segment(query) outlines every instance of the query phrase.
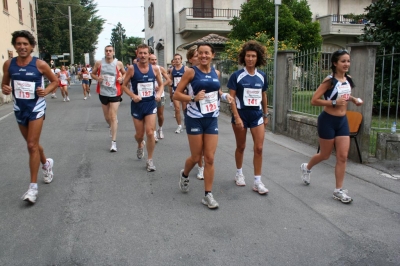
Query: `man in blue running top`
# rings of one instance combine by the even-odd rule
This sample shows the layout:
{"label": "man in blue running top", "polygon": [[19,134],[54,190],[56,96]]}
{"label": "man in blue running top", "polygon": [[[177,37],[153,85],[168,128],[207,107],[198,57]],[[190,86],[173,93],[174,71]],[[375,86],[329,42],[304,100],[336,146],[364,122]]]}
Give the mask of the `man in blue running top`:
{"label": "man in blue running top", "polygon": [[[138,144],[137,155],[138,159],[142,159],[144,156],[144,147],[145,145],[144,136],[145,132],[147,136],[147,144],[148,158],[146,166],[149,172],[156,170],[152,158],[155,146],[154,132],[157,109],[157,102],[161,101],[161,96],[164,91],[164,84],[163,84],[160,71],[157,66],[149,64],[150,53],[149,48],[146,44],[140,44],[137,49],[137,55],[138,63],[129,67],[124,79],[122,87],[125,92],[132,99],[131,106],[131,113],[134,125],[136,131],[135,138]],[[155,81],[160,85],[156,94]],[[131,89],[127,88],[129,83],[131,84]]]}
{"label": "man in blue running top", "polygon": [[[22,200],[35,203],[38,193],[37,178],[40,162],[43,164],[44,182],[49,184],[53,178],[53,172],[52,170],[54,162],[51,158],[46,158],[42,147],[39,143],[46,107],[45,96],[58,86],[58,80],[51,70],[47,63],[32,56],[31,54],[36,44],[34,37],[29,31],[21,30],[12,33],[12,44],[18,54],[18,56],[8,60],[4,63],[3,68],[2,90],[3,94],[8,95],[12,93],[14,100],[14,110],[20,131],[26,141],[29,154],[29,162],[31,181],[28,191],[22,196]],[[43,75],[47,77],[50,82],[45,89]]]}

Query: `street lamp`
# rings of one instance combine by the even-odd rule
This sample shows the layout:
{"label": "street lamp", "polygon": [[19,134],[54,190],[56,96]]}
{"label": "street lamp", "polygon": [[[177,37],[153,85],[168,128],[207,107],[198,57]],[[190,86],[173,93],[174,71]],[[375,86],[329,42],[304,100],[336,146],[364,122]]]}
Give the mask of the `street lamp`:
{"label": "street lamp", "polygon": [[274,71],[273,75],[274,75],[273,96],[273,115],[272,128],[272,132],[275,133],[276,117],[277,117],[276,110],[276,102],[277,94],[276,96],[277,86],[277,79],[276,81],[277,75],[277,61],[278,41],[278,29],[279,9],[279,5],[281,5],[281,0],[274,0],[275,8],[275,26],[274,47]]}

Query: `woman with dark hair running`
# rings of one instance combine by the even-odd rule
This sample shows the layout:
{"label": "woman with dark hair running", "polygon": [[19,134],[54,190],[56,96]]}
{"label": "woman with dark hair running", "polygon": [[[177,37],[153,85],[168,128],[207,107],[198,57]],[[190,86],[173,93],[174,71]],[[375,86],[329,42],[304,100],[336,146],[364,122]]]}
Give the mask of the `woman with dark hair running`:
{"label": "woman with dark hair running", "polygon": [[305,185],[309,185],[311,172],[312,167],[324,160],[329,158],[334,146],[336,150],[336,163],[335,170],[336,188],[334,189],[333,198],[344,203],[350,203],[353,199],[347,195],[348,191],[343,188],[343,184],[349,147],[350,146],[349,129],[346,113],[349,100],[358,106],[363,104],[362,99],[351,96],[351,91],[355,86],[351,78],[347,73],[350,66],[350,56],[347,50],[338,50],[332,54],[331,63],[332,74],[325,78],[312,97],[311,104],[315,106],[324,106],[324,111],[318,116],[318,130],[320,149],[320,153],[314,155],[308,163],[301,164],[301,176]]}
{"label": "woman with dark hair running", "polygon": [[[207,43],[201,43],[197,48],[199,63],[198,65],[187,69],[183,75],[179,83],[173,96],[173,100],[184,102],[189,102],[187,107],[186,130],[190,146],[191,156],[186,159],[185,166],[180,172],[179,177],[179,186],[182,192],[188,192],[189,188],[189,174],[193,167],[201,160],[203,153],[205,162],[204,173],[204,177],[205,195],[201,202],[211,209],[218,208],[219,205],[212,195],[212,189],[214,177],[214,157],[218,141],[218,120],[219,110],[218,103],[220,96],[220,84],[219,79],[220,73],[211,66],[211,62],[215,55],[214,47]],[[185,89],[190,83],[188,94],[183,93]],[[226,94],[221,97],[226,99]]]}
{"label": "woman with dark hair running", "polygon": [[84,97],[84,99],[85,101],[90,94],[89,85],[89,73],[85,67],[82,67],[81,72],[80,70],[80,75],[82,79],[82,85]]}
{"label": "woman with dark hair running", "polygon": [[253,165],[254,163],[254,180],[253,191],[266,195],[269,191],[261,181],[262,157],[265,129],[268,122],[268,117],[267,98],[266,91],[268,87],[267,78],[263,72],[256,68],[266,64],[265,49],[262,45],[255,41],[248,41],[243,45],[239,54],[239,64],[244,65],[243,69],[239,70],[232,74],[227,85],[230,90],[230,96],[237,100],[231,104],[232,114],[232,126],[236,140],[235,160],[237,169],[235,179],[236,185],[241,186],[245,186],[245,179],[242,169],[244,153],[246,142],[247,129],[249,128],[253,138],[254,146]]}

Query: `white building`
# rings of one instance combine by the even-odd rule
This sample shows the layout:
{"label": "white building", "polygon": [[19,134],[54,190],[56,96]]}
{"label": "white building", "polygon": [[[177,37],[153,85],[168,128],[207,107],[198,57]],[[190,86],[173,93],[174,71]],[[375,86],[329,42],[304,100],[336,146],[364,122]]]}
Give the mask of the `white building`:
{"label": "white building", "polygon": [[[235,16],[239,16],[240,5],[248,0],[144,0],[145,12],[145,37],[146,43],[152,47],[159,60],[160,65],[167,66],[175,53],[179,53],[184,56],[186,51],[183,47],[188,44],[212,33],[226,37],[232,28],[228,23]],[[344,48],[347,43],[357,42],[357,36],[361,35],[364,27],[364,21],[354,21],[342,15],[353,13],[354,14],[364,14],[364,8],[376,0],[308,0],[312,14],[313,12],[313,20],[317,20],[321,25],[321,34],[324,40],[323,49],[331,49]]]}
{"label": "white building", "polygon": [[[34,36],[37,42],[36,8],[35,0],[2,0],[2,12],[0,15],[0,36],[3,36],[0,40],[0,79],[2,79],[3,73],[2,67],[5,61],[17,55],[13,46],[11,43],[11,33],[18,30],[26,30],[31,32]],[[0,89],[0,104],[5,101],[8,101],[12,98],[8,97],[3,97]],[[38,46],[36,46],[33,53],[36,56],[38,56]]]}

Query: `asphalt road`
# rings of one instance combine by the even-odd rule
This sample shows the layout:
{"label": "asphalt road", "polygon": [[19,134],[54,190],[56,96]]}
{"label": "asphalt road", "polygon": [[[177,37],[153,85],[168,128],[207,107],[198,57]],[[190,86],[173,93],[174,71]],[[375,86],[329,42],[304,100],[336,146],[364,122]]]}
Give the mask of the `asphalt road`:
{"label": "asphalt road", "polygon": [[386,265],[400,265],[400,179],[385,177],[380,170],[353,162],[348,163],[345,185],[354,200],[352,204],[346,205],[332,199],[334,184],[334,156],[314,168],[309,187],[301,183],[299,165],[307,161],[317,149],[282,136],[266,132],[264,149],[263,180],[271,192],[264,197],[252,191],[252,141],[249,133],[243,170],[248,184],[243,188],[234,184],[235,167],[234,156],[235,142],[228,115],[222,114],[219,119],[219,141],[215,159],[215,179],[213,193],[220,206],[218,210],[210,210],[200,202],[204,194],[203,183],[195,178],[196,171],[190,172],[190,193],[184,194],[178,188],[178,175],[189,152],[186,133],[175,134],[176,124],[168,100],[165,109],[164,139],[156,145],[154,161],[158,171],[147,173],[144,160],[137,160],[129,98],[125,97],[119,109],[118,153],[109,153],[110,141],[107,125],[103,117],[100,103],[92,85],[92,98],[84,101],[80,86],[72,86],[70,93],[71,102],[63,102],[58,91],[58,99],[47,98],[48,106],[41,139],[46,155],[54,159],[54,181],[47,185],[40,180],[38,200],[34,206],[19,199],[29,185],[28,153],[13,114],[11,104],[0,106],[0,181],[0,265]]}

